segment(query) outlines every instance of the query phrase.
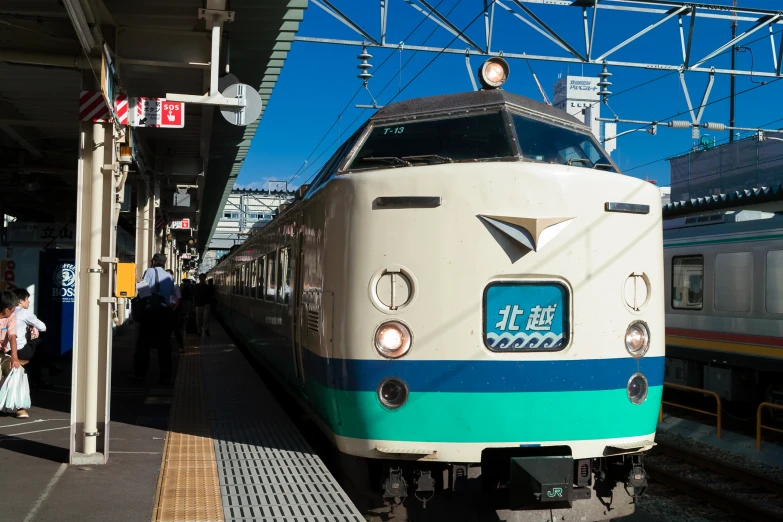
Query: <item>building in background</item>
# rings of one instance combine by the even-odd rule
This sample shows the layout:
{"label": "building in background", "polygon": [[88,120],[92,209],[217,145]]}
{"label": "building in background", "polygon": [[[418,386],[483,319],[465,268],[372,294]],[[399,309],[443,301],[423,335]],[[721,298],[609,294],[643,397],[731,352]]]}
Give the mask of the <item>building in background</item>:
{"label": "building in background", "polygon": [[219,259],[229,251],[233,246],[243,243],[249,236],[253,230],[263,227],[270,222],[277,213],[280,205],[292,202],[297,191],[273,190],[235,189],[231,193],[225,205],[210,243],[199,268],[199,272],[207,272],[213,268]]}
{"label": "building in background", "polygon": [[662,205],[665,205],[671,203],[671,187],[659,187],[659,190],[661,195]]}
{"label": "building in background", "polygon": [[617,147],[616,140],[616,124],[596,121],[596,118],[601,117],[601,103],[599,95],[598,78],[594,77],[573,76],[567,75],[557,81],[554,85],[554,106],[576,117],[592,130],[593,134],[602,144],[610,155]]}
{"label": "building in background", "polygon": [[669,159],[671,176],[671,201],[683,201],[708,196],[728,193],[740,190],[783,185],[783,142],[778,139],[762,139],[753,137],[695,151]]}

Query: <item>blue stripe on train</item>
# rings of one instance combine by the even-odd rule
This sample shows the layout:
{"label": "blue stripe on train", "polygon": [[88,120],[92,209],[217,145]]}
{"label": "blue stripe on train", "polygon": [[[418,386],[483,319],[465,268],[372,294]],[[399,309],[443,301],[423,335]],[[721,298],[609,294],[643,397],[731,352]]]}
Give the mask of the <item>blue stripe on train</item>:
{"label": "blue stripe on train", "polygon": [[326,387],[350,391],[376,391],[381,380],[388,377],[396,377],[404,380],[412,392],[473,392],[477,393],[583,391],[624,389],[633,374],[640,371],[646,376],[650,387],[663,385],[664,357],[646,357],[639,360],[627,357],[610,359],[530,361],[420,360],[369,360],[324,358],[304,348],[303,355],[306,379],[313,379]]}

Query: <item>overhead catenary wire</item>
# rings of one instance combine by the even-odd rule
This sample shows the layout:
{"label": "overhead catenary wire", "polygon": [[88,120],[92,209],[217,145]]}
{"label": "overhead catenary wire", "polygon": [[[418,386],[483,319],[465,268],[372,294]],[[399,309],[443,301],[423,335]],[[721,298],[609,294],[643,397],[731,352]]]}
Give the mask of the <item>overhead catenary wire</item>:
{"label": "overhead catenary wire", "polygon": [[[454,38],[439,51],[417,74],[402,87],[398,87],[398,91],[386,104],[391,103],[409,86],[451,45],[470,27],[480,18],[484,11],[483,8],[477,16],[470,21],[464,28],[456,34]],[[337,123],[355,97],[364,87],[360,87],[340,114],[335,122],[330,128],[310,155],[294,176],[292,180],[299,176],[307,170],[321,158],[329,149],[324,150],[312,163],[308,162],[317,149],[323,142]],[[609,97],[612,98],[650,84],[679,73],[678,71],[671,71],[652,80],[643,82],[613,94]],[[759,84],[754,87],[736,94],[739,95],[751,91],[757,88],[772,84],[780,80],[780,78],[772,81]],[[720,99],[700,105],[699,107],[694,107],[695,110],[723,101],[728,98],[725,97]],[[352,128],[353,124],[360,118],[366,109],[362,110],[347,127],[348,129]],[[684,111],[679,111],[675,115],[656,121],[665,121],[687,113]],[[398,82],[402,71],[412,59],[416,52],[415,50],[413,54],[400,68],[400,72]],[[749,42],[748,45],[767,39],[770,35],[765,36]],[[393,77],[378,94],[378,98],[394,80]],[[414,30],[411,34],[417,30],[420,26],[429,16],[424,18]],[[377,70],[386,63],[392,53],[391,52],[382,63]],[[308,179],[306,183],[310,181],[318,171],[316,170]],[[718,57],[731,51],[730,49],[715,56]],[[646,125],[636,130],[643,130],[651,125]],[[592,107],[602,102],[593,102]],[[492,0],[490,4],[494,4],[496,0]],[[424,41],[426,42],[435,31]],[[776,31],[780,34],[783,31]]]}
{"label": "overhead catenary wire", "polygon": [[[323,154],[319,155],[311,164],[309,161],[318,149],[341,119],[344,114],[358,95],[365,88],[362,84],[349,100],[339,114],[334,123],[330,126],[302,164],[289,181],[290,183],[310,167],[312,163],[316,163]],[[413,35],[431,16],[432,11],[421,20],[400,44],[400,54],[405,40],[410,39]],[[375,70],[375,75],[382,68],[396,52],[390,52]],[[446,0],[440,0],[435,7],[436,9]],[[400,66],[400,78],[401,72],[403,66]],[[457,4],[462,1],[458,0]],[[340,134],[338,132],[338,140]],[[429,39],[429,36],[424,42]]]}
{"label": "overhead catenary wire", "polygon": [[[401,74],[403,69],[405,69],[419,51],[413,51],[411,55],[400,68],[399,74],[399,78],[401,78]],[[359,120],[367,109],[363,108],[352,121],[348,126],[349,130]],[[396,77],[392,77],[381,90],[378,95],[379,98],[387,88],[391,85],[395,78]],[[436,26],[424,40],[421,45],[423,45],[434,35],[437,30]],[[445,15],[448,16],[459,4],[462,0],[458,0]],[[328,152],[331,149],[325,149],[316,159],[313,163],[317,163],[318,159]],[[305,184],[310,182],[317,173],[318,171],[317,169],[307,180]],[[398,83],[398,94],[407,87],[410,83],[410,82],[404,86],[406,87],[400,87]],[[435,7],[437,8],[443,0]],[[420,22],[419,26],[422,24]],[[472,25],[472,23],[468,25]],[[453,43],[453,39],[451,43]]]}
{"label": "overhead catenary wire", "polygon": [[[411,55],[400,68],[398,76],[400,79],[403,68],[404,70],[419,51],[413,51]],[[367,109],[363,108],[351,122],[347,127],[349,130],[359,120]],[[327,148],[309,165],[299,174],[303,173],[313,164],[317,164],[318,160],[325,154],[332,149]],[[378,95],[379,98],[393,82],[395,78],[394,75],[385,85],[381,90]],[[438,30],[436,26],[423,41],[422,45],[426,44],[435,33]],[[461,0],[458,0],[445,15],[447,16],[460,4]],[[305,182],[305,184],[309,183],[319,171],[317,169]],[[411,33],[408,38],[418,29],[427,18],[425,17],[423,21],[419,23],[415,29]],[[398,94],[408,86],[408,84],[404,87],[399,87],[398,83]],[[444,0],[441,0],[435,7],[437,8]],[[378,69],[387,61],[385,60]]]}

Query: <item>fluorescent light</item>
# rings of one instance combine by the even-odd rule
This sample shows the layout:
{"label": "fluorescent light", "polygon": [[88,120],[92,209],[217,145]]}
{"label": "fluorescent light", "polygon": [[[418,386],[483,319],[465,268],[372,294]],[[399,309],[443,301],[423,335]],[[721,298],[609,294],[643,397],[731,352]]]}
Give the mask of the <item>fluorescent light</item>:
{"label": "fluorescent light", "polygon": [[95,45],[95,41],[88,24],[79,0],[62,0],[74,27],[78,38],[82,46],[86,52],[90,53]]}

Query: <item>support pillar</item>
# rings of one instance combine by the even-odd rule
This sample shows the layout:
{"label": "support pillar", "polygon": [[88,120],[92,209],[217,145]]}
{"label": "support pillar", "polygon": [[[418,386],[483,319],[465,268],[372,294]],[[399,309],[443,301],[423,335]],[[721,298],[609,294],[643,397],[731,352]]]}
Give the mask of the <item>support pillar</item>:
{"label": "support pillar", "polygon": [[70,463],[75,464],[104,464],[108,458],[111,354],[113,303],[108,300],[113,286],[114,266],[106,261],[116,256],[116,242],[114,222],[117,207],[115,177],[119,174],[115,169],[115,144],[112,124],[92,123],[82,124],[78,176],[77,205],[76,272],[71,420]]}
{"label": "support pillar", "polygon": [[136,245],[135,252],[136,274],[136,280],[140,281],[152,257],[149,252],[150,239],[149,238],[148,208],[150,204],[150,199],[146,183],[140,180],[137,186],[136,230]]}

